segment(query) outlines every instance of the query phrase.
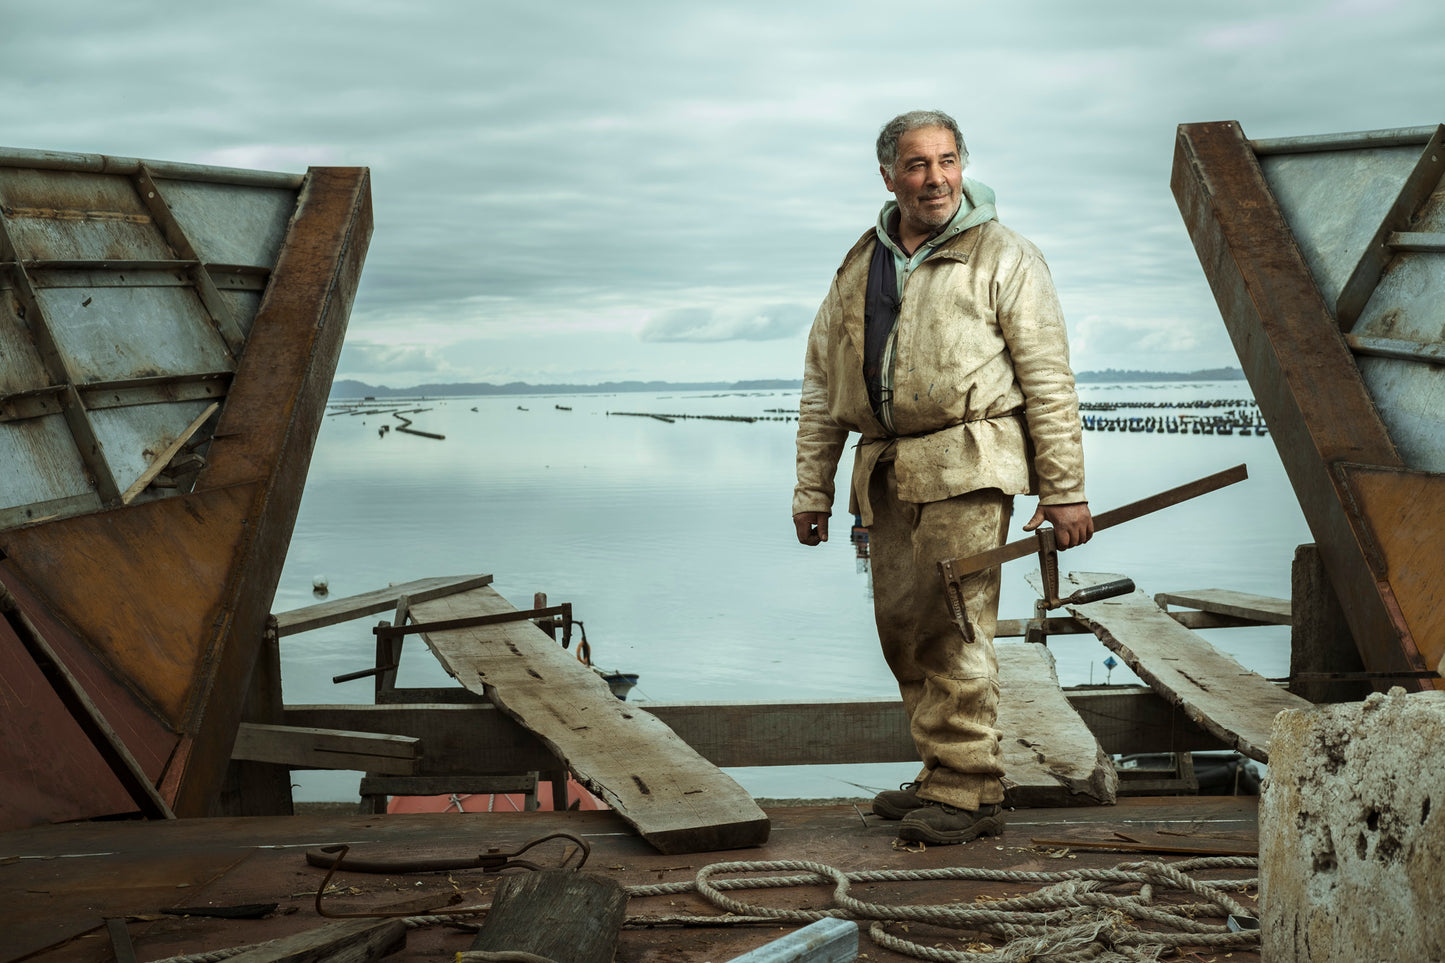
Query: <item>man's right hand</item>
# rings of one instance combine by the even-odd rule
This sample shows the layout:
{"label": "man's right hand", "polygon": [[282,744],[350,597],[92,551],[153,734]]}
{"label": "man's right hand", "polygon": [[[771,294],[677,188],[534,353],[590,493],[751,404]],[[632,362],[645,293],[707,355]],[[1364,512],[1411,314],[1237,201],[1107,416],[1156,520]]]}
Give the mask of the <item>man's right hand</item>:
{"label": "man's right hand", "polygon": [[793,516],[798,541],[802,544],[808,546],[815,546],[828,540],[828,513],[822,512],[801,512]]}

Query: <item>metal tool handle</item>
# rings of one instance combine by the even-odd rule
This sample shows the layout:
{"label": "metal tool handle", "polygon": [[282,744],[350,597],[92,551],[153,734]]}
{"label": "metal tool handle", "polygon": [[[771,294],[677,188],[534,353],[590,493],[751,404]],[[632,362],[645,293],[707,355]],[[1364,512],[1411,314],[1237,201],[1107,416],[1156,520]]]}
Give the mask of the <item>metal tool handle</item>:
{"label": "metal tool handle", "polygon": [[1134,581],[1128,577],[1116,580],[1084,587],[1075,591],[1069,596],[1061,601],[1060,605],[1086,604],[1103,600],[1134,592],[1136,588]]}

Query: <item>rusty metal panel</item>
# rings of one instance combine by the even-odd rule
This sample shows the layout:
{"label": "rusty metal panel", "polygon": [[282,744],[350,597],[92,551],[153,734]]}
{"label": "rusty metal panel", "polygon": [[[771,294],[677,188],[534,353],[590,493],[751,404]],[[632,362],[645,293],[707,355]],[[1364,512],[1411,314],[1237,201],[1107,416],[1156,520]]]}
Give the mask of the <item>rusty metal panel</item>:
{"label": "rusty metal panel", "polygon": [[265,189],[240,185],[163,179],[157,176],[156,182],[180,225],[192,242],[200,259],[209,264],[269,267],[276,264],[297,199],[297,191],[283,188]]}
{"label": "rusty metal panel", "polygon": [[38,299],[68,370],[78,385],[149,377],[226,370],[235,367],[229,351],[186,278],[167,271],[135,270],[109,273],[58,271],[34,272]]}
{"label": "rusty metal panel", "polygon": [[[1327,304],[1334,310],[1342,292],[1416,164],[1420,151],[1418,144],[1357,150],[1268,155],[1259,157],[1261,169]],[[1340,203],[1341,197],[1349,197],[1349,203]]]}
{"label": "rusty metal panel", "polygon": [[18,257],[24,260],[71,260],[94,261],[119,260],[172,260],[176,255],[164,240],[128,177],[0,167],[0,198]]}
{"label": "rusty metal panel", "polygon": [[[25,599],[25,613],[47,634],[65,634],[58,658],[126,740],[163,799],[181,815],[206,815],[220,789],[297,508],[372,229],[367,170],[318,169],[303,177],[119,158],[0,150],[0,353],[0,554],[0,576]],[[106,781],[80,753],[67,756],[49,788],[65,800],[40,817],[108,814],[111,805],[79,788]],[[208,461],[165,473],[161,464],[193,428],[193,446]],[[26,708],[0,702],[0,746],[27,730]],[[32,818],[0,794],[0,826]]]}
{"label": "rusty metal panel", "polygon": [[[1429,560],[1398,534],[1399,508],[1411,502],[1402,492],[1439,494],[1434,475],[1420,488],[1407,470],[1430,451],[1433,382],[1400,374],[1400,365],[1427,367],[1422,361],[1353,356],[1360,338],[1340,333],[1356,303],[1364,307],[1357,330],[1383,332],[1388,310],[1403,316],[1410,299],[1434,288],[1408,270],[1389,240],[1409,225],[1440,180],[1439,127],[1283,141],[1250,143],[1236,122],[1181,125],[1171,185],[1220,309],[1338,595],[1366,668],[1376,672],[1432,670],[1439,662],[1438,645],[1416,634],[1438,631],[1420,592],[1445,578],[1440,562],[1431,563],[1425,581],[1404,574]],[[1433,545],[1445,538],[1445,512],[1427,500],[1409,517]],[[1381,377],[1361,375],[1379,360],[1393,366]],[[1402,679],[1412,688],[1431,683]],[[1376,178],[1372,161],[1384,168]]]}
{"label": "rusty metal panel", "polygon": [[[1360,357],[1359,364],[1362,377],[1408,467],[1422,471],[1445,472],[1445,366],[1420,358]],[[1445,317],[1439,307],[1445,303],[1445,254],[1429,251],[1396,250],[1352,331],[1357,337],[1397,340],[1438,351],[1445,343]],[[1445,233],[1445,192],[1441,192],[1438,188],[1414,216],[1411,230],[1423,234]]]}
{"label": "rusty metal panel", "polygon": [[27,418],[3,425],[0,434],[0,526],[4,528],[7,515],[12,517],[12,524],[21,524],[56,513],[50,503],[92,496],[87,503],[89,508],[99,508],[99,502],[63,416],[57,413],[52,415]]}

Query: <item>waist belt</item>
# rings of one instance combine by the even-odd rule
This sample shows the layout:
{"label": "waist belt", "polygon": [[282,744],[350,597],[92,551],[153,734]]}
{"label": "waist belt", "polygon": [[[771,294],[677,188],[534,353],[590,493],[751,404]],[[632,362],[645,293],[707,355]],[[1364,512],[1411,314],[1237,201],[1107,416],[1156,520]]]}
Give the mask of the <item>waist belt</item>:
{"label": "waist belt", "polygon": [[887,435],[874,438],[864,436],[860,438],[859,445],[887,442],[892,442],[900,439],[921,438],[967,424],[971,424],[1020,416],[1024,414],[1025,408],[1021,406],[1007,411],[966,420],[958,423],[929,431],[912,434]]}

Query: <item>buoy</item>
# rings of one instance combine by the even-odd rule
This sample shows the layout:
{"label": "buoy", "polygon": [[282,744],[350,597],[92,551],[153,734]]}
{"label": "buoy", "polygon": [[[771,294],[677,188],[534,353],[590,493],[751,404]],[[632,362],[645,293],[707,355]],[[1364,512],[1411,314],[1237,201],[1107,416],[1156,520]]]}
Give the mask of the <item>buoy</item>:
{"label": "buoy", "polygon": [[313,593],[320,596],[328,595],[329,587],[329,583],[326,575],[316,575],[313,579]]}

